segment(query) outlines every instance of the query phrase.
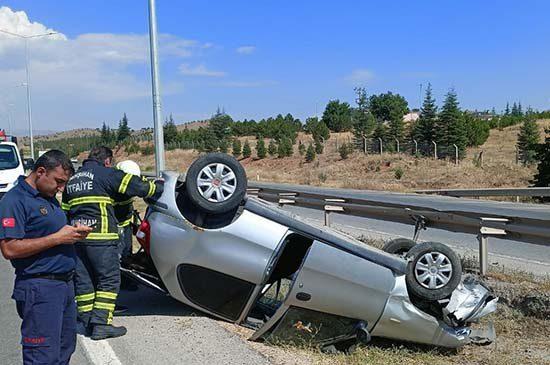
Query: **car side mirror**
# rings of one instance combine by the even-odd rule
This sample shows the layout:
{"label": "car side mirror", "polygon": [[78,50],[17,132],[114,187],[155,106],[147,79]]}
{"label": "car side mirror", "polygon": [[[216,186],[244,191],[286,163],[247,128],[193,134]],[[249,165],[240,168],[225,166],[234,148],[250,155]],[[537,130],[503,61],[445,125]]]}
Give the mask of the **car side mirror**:
{"label": "car side mirror", "polygon": [[26,158],[28,159],[24,159],[23,164],[25,170],[32,170],[34,166],[35,163],[33,159],[31,158]]}

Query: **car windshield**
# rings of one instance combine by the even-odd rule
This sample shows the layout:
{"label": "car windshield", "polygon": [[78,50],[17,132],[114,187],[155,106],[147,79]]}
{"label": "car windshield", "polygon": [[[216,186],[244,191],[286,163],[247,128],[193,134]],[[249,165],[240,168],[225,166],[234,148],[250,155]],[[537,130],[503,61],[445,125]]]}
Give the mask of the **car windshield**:
{"label": "car windshield", "polygon": [[0,170],[4,170],[17,168],[20,162],[18,156],[14,147],[10,145],[0,145]]}

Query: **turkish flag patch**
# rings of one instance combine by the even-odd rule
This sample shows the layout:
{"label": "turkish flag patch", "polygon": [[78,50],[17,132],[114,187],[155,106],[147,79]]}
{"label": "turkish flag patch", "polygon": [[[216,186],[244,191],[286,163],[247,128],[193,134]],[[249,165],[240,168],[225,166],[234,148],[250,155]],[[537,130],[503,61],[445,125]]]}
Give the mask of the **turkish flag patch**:
{"label": "turkish flag patch", "polygon": [[15,218],[3,218],[2,221],[2,227],[5,228],[14,228],[16,223]]}

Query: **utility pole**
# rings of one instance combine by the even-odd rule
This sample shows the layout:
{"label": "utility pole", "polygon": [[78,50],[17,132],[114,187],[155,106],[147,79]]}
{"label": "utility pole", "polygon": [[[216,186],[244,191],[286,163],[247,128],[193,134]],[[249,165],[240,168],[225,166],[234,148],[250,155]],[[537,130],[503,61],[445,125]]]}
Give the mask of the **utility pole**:
{"label": "utility pole", "polygon": [[165,169],[165,164],[164,141],[161,108],[158,57],[157,26],[156,11],[155,0],[149,0],[149,18],[150,52],[151,64],[152,86],[153,109],[154,129],[156,177],[159,177],[161,171]]}
{"label": "utility pole", "polygon": [[25,43],[25,56],[26,78],[26,82],[25,84],[27,92],[26,94],[27,98],[27,112],[29,128],[30,145],[31,151],[31,156],[33,160],[35,159],[34,148],[32,117],[31,91],[29,60],[28,39],[35,38],[57,34],[57,32],[50,32],[41,34],[26,36],[11,32],[0,29],[0,32],[20,38],[24,39]]}

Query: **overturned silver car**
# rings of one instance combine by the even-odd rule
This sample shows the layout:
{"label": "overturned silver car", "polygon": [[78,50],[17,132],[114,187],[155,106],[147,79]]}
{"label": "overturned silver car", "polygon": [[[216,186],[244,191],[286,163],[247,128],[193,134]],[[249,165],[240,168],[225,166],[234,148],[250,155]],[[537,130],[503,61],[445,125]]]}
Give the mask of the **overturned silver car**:
{"label": "overturned silver car", "polygon": [[312,225],[261,199],[246,196],[246,178],[243,167],[229,155],[215,153],[202,156],[195,161],[184,177],[172,172],[164,172],[165,188],[163,195],[157,202],[150,204],[136,236],[144,248],[123,264],[123,273],[141,282],[165,292],[182,302],[216,317],[256,329],[250,340],[306,341],[325,345],[353,339],[366,343],[374,336],[446,347],[457,347],[473,342],[490,342],[495,335],[492,329],[472,330],[468,325],[495,310],[497,299],[482,284],[471,278],[463,279],[460,260],[448,247],[438,243],[416,243],[406,240],[392,242],[387,248],[391,253],[367,246],[337,231]]}

